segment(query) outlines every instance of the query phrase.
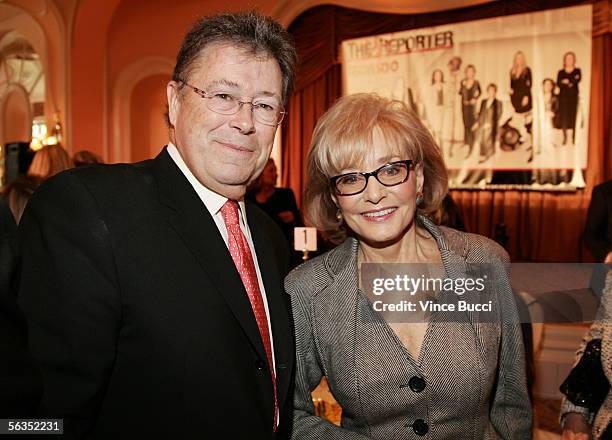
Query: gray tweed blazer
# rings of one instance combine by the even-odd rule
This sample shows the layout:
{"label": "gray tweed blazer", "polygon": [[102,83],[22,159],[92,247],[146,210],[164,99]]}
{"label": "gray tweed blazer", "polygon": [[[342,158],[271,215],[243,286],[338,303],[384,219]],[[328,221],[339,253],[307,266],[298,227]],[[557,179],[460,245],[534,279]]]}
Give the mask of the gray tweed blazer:
{"label": "gray tweed blazer", "polygon": [[[466,322],[439,322],[431,318],[419,357],[416,361],[383,318],[372,309],[367,299],[358,287],[357,255],[358,241],[351,237],[333,250],[302,265],[290,273],[285,281],[286,290],[291,296],[295,323],[297,355],[293,439],[366,440],[418,439],[425,438],[439,440],[528,439],[532,438],[532,415],[526,385],[523,343],[516,309],[506,274],[507,254],[500,246],[484,237],[436,226],[424,217],[421,222],[437,241],[447,277],[462,276],[468,263],[489,263],[497,268],[496,276],[504,287],[496,290],[495,296],[504,313],[496,323],[476,322],[471,314]],[[322,374],[326,376],[332,393],[343,409],[340,428],[315,415],[311,392],[321,380]],[[424,379],[425,388],[411,387],[415,377]]]}

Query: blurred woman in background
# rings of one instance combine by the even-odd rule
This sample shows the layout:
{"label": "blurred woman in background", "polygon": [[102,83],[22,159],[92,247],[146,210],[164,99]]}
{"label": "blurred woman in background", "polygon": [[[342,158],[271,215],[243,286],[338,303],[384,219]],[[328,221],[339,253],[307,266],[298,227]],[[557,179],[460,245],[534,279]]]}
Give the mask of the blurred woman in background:
{"label": "blurred woman in background", "polygon": [[459,92],[462,102],[462,111],[464,127],[464,144],[469,147],[466,158],[471,156],[475,139],[474,129],[474,125],[477,121],[476,108],[478,100],[481,94],[481,88],[479,82],[475,79],[476,71],[475,66],[471,64],[465,68],[465,77],[461,82],[461,86]]}
{"label": "blurred woman in background", "polygon": [[46,179],[60,172],[74,167],[74,163],[66,151],[59,145],[48,145],[37,151],[33,159],[27,174],[30,176],[35,176],[42,179]]}
{"label": "blurred woman in background", "polygon": [[531,144],[532,113],[533,105],[531,87],[532,89],[532,73],[527,64],[525,55],[521,50],[514,55],[512,67],[510,73],[510,99],[516,115],[512,118],[517,122],[514,125],[518,128],[521,136],[520,142],[523,143],[529,140],[529,144]]}
{"label": "blurred woman in background", "polygon": [[567,144],[569,130],[572,142],[575,143],[575,130],[579,99],[579,83],[581,80],[581,69],[576,67],[576,55],[572,52],[567,52],[563,58],[563,69],[559,70],[557,78],[558,96],[559,101],[557,118],[557,128],[561,129],[563,133],[563,145]]}
{"label": "blurred woman in background", "polygon": [[93,164],[103,164],[104,162],[100,156],[90,151],[86,150],[81,150],[74,154],[72,159],[76,168],[77,167]]}
{"label": "blurred woman in background", "polygon": [[41,178],[34,176],[25,176],[23,175],[16,178],[6,189],[4,193],[4,197],[12,213],[16,223],[18,224],[29,200],[42,181]]}
{"label": "blurred woman in background", "polygon": [[[576,354],[575,368],[579,363],[589,343],[599,339],[599,356],[603,373],[608,383],[608,392],[598,410],[579,405],[580,402],[572,402],[567,396],[563,399],[561,409],[561,421],[563,428],[562,440],[612,440],[612,393],[609,388],[612,383],[612,270],[608,270],[602,296],[597,320],[593,322],[588,332],[583,339],[579,349]],[[589,370],[585,375],[594,377],[597,372]],[[579,390],[593,393],[598,390],[593,389],[589,390]],[[603,391],[605,387],[603,387],[598,391]],[[584,384],[588,386],[593,384]]]}
{"label": "blurred woman in background", "polygon": [[293,248],[294,238],[294,227],[304,226],[298,209],[294,193],[290,188],[281,188],[276,186],[278,176],[276,166],[273,159],[269,159],[260,177],[254,182],[253,186],[247,194],[247,197],[257,205],[273,219],[281,229],[286,238],[289,246],[291,268],[302,262],[301,255],[296,252]]}

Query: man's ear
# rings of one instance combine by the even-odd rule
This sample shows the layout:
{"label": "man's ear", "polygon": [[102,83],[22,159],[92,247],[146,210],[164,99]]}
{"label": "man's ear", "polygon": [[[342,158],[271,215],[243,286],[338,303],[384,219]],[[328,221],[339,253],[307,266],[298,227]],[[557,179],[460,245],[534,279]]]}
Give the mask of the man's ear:
{"label": "man's ear", "polygon": [[180,96],[180,92],[178,89],[178,83],[174,81],[169,81],[166,89],[168,108],[168,118],[170,123],[174,128],[176,121],[180,109],[181,100]]}

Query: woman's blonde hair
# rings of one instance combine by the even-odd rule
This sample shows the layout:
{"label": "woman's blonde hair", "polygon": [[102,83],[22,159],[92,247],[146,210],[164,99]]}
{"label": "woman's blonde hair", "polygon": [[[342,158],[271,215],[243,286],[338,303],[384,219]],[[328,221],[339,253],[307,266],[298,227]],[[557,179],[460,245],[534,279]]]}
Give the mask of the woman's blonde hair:
{"label": "woman's blonde hair", "polygon": [[74,167],[73,161],[65,150],[59,145],[47,145],[36,153],[28,170],[28,175],[46,179],[60,172]]}
{"label": "woman's blonde hair", "polygon": [[309,223],[325,234],[328,239],[335,243],[343,242],[348,233],[343,223],[337,219],[338,208],[332,198],[333,192],[329,179],[347,169],[355,167],[365,162],[373,152],[372,144],[374,131],[378,129],[393,153],[404,159],[411,159],[415,168],[422,167],[424,176],[423,199],[417,210],[426,215],[436,211],[448,190],[448,182],[446,169],[441,153],[432,136],[416,114],[400,101],[383,98],[375,94],[362,93],[342,97],[320,118],[314,130],[312,141],[307,163],[307,182],[304,201],[304,211]]}
{"label": "woman's blonde hair", "polygon": [[[511,75],[515,78],[519,78],[527,68],[526,55],[521,51],[517,51],[513,58],[513,63],[511,71]],[[518,62],[519,58],[522,59],[522,63]]]}

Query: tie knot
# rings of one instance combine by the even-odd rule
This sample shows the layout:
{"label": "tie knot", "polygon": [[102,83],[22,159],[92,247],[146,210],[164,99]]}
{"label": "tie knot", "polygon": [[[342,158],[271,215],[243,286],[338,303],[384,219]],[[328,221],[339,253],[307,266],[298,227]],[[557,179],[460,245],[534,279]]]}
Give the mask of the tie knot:
{"label": "tie knot", "polygon": [[221,213],[226,226],[230,226],[239,225],[238,204],[235,200],[228,199],[222,207],[221,209]]}

